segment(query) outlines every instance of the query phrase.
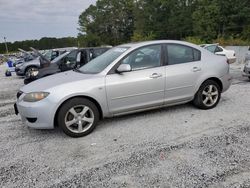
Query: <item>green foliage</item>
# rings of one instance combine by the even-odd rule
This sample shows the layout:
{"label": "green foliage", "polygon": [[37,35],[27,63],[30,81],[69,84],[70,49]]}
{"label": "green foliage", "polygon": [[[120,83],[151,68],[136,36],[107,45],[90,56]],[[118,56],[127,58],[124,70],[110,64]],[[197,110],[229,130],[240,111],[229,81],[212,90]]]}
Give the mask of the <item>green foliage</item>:
{"label": "green foliage", "polygon": [[80,26],[79,30],[81,35],[86,35],[85,39],[87,44],[89,40],[90,42],[89,38],[93,38],[99,41],[98,44],[105,44],[116,45],[120,43],[129,41],[133,34],[134,21],[133,10],[133,0],[99,0],[96,2],[96,6],[92,5],[82,13],[79,17],[79,26]]}
{"label": "green foliage", "polygon": [[244,41],[249,41],[250,35],[250,4],[249,0],[241,0],[240,2],[235,0],[150,0],[97,0],[96,5],[92,5],[79,16],[79,30],[81,35],[85,35],[84,41],[90,41],[84,44],[88,44],[91,40],[98,41],[97,44],[109,44],[114,45],[126,42],[135,41],[140,41],[158,39],[183,39],[195,43],[210,43],[217,39],[219,40],[230,41],[236,44],[241,43]]}
{"label": "green foliage", "polygon": [[249,46],[250,42],[250,40],[245,40],[238,38],[228,37],[230,38],[220,38],[213,40],[213,43],[218,43],[223,46]]}
{"label": "green foliage", "polygon": [[199,45],[200,44],[205,44],[206,42],[207,41],[200,39],[202,38],[196,37],[190,37],[192,36],[184,38],[184,42],[185,41],[195,44]]}
{"label": "green foliage", "polygon": [[[9,51],[11,52],[15,52],[18,51],[18,48],[21,48],[28,51],[31,50],[28,48],[33,47],[41,50],[45,49],[49,49],[67,47],[71,47],[78,46],[78,44],[77,39],[72,37],[60,38],[50,38],[44,37],[46,38],[42,38],[39,40],[31,40],[21,41],[17,41],[13,43],[7,43]],[[5,53],[5,45],[4,43],[0,43],[0,53]]]}
{"label": "green foliage", "polygon": [[102,43],[100,37],[98,37],[98,36],[91,33],[87,35],[79,35],[78,38],[79,43],[80,47],[85,47],[100,46]]}
{"label": "green foliage", "polygon": [[[183,39],[196,44],[218,42],[224,45],[249,45],[250,41],[250,4],[249,0],[158,0],[97,0],[96,5],[92,5],[81,13],[78,20],[79,26],[79,34],[77,38],[64,38],[60,39],[52,38],[43,38],[39,40],[31,40],[19,42],[8,43],[9,51],[17,51],[18,48],[29,49],[30,46],[40,49],[44,49],[71,46],[87,46],[114,45],[134,41],[141,41],[159,39],[175,39],[179,40]],[[5,48],[4,43],[0,43],[0,53],[5,52]]]}
{"label": "green foliage", "polygon": [[152,31],[150,34],[149,32],[146,36],[140,33],[134,33],[131,39],[133,43],[134,42],[145,41],[154,40],[156,38],[154,34],[153,33]]}
{"label": "green foliage", "polygon": [[248,26],[244,26],[242,34],[242,37],[245,41],[246,40],[250,41],[250,25],[246,25]]}

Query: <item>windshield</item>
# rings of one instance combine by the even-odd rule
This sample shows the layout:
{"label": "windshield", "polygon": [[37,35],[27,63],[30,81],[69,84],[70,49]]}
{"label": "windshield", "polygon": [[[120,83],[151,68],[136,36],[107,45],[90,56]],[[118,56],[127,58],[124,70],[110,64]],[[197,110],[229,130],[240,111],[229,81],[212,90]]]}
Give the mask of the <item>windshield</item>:
{"label": "windshield", "polygon": [[84,72],[82,73],[93,74],[99,73],[102,71],[116,59],[126,51],[129,49],[126,47],[115,47],[117,48],[113,48],[101,55],[92,60],[91,61],[80,68],[79,71]]}
{"label": "windshield", "polygon": [[215,51],[218,45],[209,45],[211,46],[207,46],[204,48],[213,53],[215,53]]}
{"label": "windshield", "polygon": [[51,63],[56,63],[64,57],[70,53],[71,52],[67,52],[63,53],[62,55],[60,55],[51,61]]}
{"label": "windshield", "polygon": [[52,50],[46,50],[43,55],[44,55],[44,57],[48,60],[52,59],[51,58],[52,52]]}

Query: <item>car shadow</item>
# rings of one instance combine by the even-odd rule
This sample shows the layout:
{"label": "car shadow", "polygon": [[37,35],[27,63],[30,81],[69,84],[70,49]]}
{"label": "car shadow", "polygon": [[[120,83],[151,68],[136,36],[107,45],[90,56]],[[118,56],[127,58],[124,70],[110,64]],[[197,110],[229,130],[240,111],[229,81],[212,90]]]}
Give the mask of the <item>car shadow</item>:
{"label": "car shadow", "polygon": [[200,109],[195,108],[191,102],[188,103],[174,106],[165,107],[139,112],[137,112],[130,114],[119,116],[114,117],[101,120],[98,125],[98,129],[102,129],[102,127],[112,126],[113,122],[123,122],[127,121],[128,123],[128,125],[130,121],[136,119],[142,119],[146,117],[153,116],[159,116],[166,115],[166,113],[178,111],[178,112],[182,111],[191,110],[195,110],[199,111]]}

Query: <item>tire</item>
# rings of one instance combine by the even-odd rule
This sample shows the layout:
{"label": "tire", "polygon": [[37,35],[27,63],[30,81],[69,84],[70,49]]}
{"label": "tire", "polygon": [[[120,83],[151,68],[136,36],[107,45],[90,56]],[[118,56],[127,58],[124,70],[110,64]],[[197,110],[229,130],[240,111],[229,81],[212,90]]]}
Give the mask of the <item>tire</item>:
{"label": "tire", "polygon": [[24,75],[29,77],[31,72],[35,70],[38,70],[38,68],[34,66],[29,66],[31,67],[26,68]]}
{"label": "tire", "polygon": [[91,133],[95,128],[99,120],[100,115],[98,109],[94,103],[87,99],[78,97],[69,100],[63,104],[63,105],[59,110],[57,118],[58,125],[60,126],[65,134],[71,137],[76,137],[74,138],[86,136]]}
{"label": "tire", "polygon": [[198,91],[195,96],[194,101],[193,99],[193,104],[197,107],[204,110],[212,109],[212,108],[216,107],[220,100],[221,96],[221,89],[217,83],[218,82],[216,82],[212,80],[207,80],[201,85]]}
{"label": "tire", "polygon": [[6,70],[5,75],[7,77],[13,76],[12,75],[12,73],[8,70]]}
{"label": "tire", "polygon": [[247,78],[250,80],[250,77]]}

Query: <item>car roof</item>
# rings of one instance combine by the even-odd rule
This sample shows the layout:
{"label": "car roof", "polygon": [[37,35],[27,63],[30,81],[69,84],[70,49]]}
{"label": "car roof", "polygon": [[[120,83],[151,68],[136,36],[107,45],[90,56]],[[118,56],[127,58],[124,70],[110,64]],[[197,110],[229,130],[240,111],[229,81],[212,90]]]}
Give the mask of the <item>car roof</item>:
{"label": "car roof", "polygon": [[89,47],[79,48],[79,50],[83,50],[94,49],[109,49],[113,47],[111,46],[102,46],[100,47]]}
{"label": "car roof", "polygon": [[206,47],[213,46],[219,46],[219,43],[216,43],[212,44],[201,44],[200,46],[204,48]]}
{"label": "car roof", "polygon": [[192,43],[187,42],[183,41],[175,40],[156,40],[152,41],[147,41],[139,42],[131,43],[123,44],[116,47],[134,48],[135,48],[148,45],[161,44],[169,43],[172,44],[176,44],[185,45],[196,48],[201,48],[201,47]]}

